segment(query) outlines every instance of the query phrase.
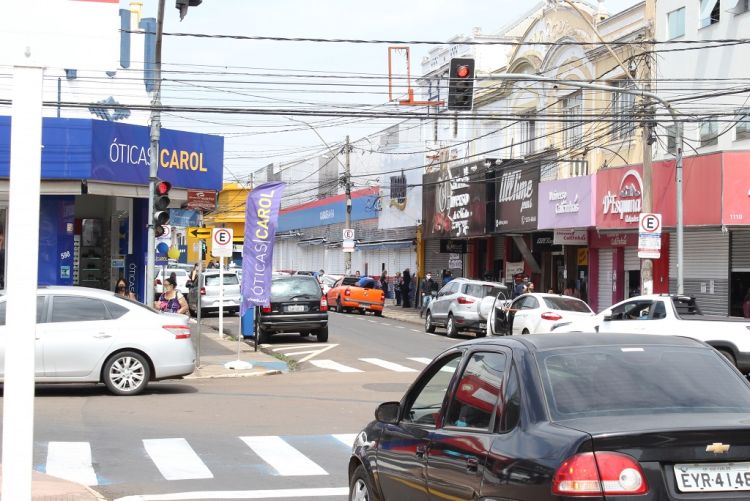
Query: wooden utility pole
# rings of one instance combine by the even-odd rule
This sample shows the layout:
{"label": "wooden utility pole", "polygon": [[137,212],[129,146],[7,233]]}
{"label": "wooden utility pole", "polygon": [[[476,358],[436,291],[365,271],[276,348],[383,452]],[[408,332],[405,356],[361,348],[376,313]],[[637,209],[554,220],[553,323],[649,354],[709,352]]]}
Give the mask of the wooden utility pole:
{"label": "wooden utility pole", "polygon": [[[351,228],[351,213],[352,209],[351,188],[350,161],[350,140],[348,134],[346,137],[346,142],[344,147],[345,157],[345,171],[344,175],[346,199],[345,228]],[[350,276],[352,273],[352,252],[345,252],[345,276]]]}
{"label": "wooden utility pole", "polygon": [[[644,109],[644,113],[641,139],[643,151],[643,176],[642,213],[648,213],[653,212],[652,169],[652,144],[651,137],[653,133],[652,129],[653,125],[651,103],[644,98],[643,102],[649,104]],[[646,92],[651,92],[651,84],[652,72],[650,56],[653,45],[653,21],[655,14],[655,0],[646,0],[645,4],[646,36],[647,50],[643,60],[644,64],[641,74],[642,82],[642,87]],[[652,294],[654,289],[653,263],[652,259],[641,259],[641,294]]]}

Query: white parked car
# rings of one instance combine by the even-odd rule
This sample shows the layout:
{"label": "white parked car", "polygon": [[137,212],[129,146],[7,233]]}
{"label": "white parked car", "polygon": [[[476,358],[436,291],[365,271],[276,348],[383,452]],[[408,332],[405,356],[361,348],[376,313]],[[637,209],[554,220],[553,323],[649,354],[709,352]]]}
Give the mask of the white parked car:
{"label": "white parked car", "polygon": [[[496,314],[490,318],[488,332],[493,335],[550,333],[557,332],[594,332],[596,320],[595,314],[585,302],[574,297],[543,293],[531,293],[519,296],[510,303],[504,302],[500,304],[496,303]],[[481,306],[479,310],[487,310]]]}
{"label": "white parked car", "polygon": [[187,283],[189,280],[189,272],[183,268],[166,268],[166,275],[164,272],[164,268],[159,268],[156,279],[155,286],[155,294],[163,294],[163,285],[165,277],[167,278],[174,272],[176,277],[177,285],[177,290],[187,297],[188,291]]}
{"label": "white parked car", "polygon": [[339,279],[343,278],[343,275],[331,275],[327,274],[322,276],[318,277],[324,295],[327,295],[329,291]]}
{"label": "white parked car", "polygon": [[750,372],[750,322],[743,318],[708,315],[702,314],[695,298],[689,296],[669,295],[665,294],[637,296],[618,303],[604,310],[597,315],[598,331],[604,333],[632,333],[685,336],[707,343],[719,351],[744,373]]}
{"label": "white parked car", "polygon": [[[78,287],[45,287],[39,289],[37,297],[36,358],[36,383],[104,383],[111,392],[118,395],[134,395],[142,392],[150,381],[178,378],[191,374],[195,367],[195,353],[187,316],[159,312],[140,303],[123,298],[108,291]],[[6,312],[6,295],[0,297],[0,378],[4,378],[4,368],[6,339],[10,334],[5,326]]]}

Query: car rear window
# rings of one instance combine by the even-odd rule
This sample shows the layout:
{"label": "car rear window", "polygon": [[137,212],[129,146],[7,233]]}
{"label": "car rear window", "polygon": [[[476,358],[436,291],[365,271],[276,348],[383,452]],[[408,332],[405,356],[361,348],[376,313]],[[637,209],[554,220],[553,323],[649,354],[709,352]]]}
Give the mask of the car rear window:
{"label": "car rear window", "polygon": [[487,296],[491,296],[495,297],[500,291],[505,292],[505,289],[500,287],[488,285],[474,284],[467,284],[464,293],[470,296],[478,298],[483,298]]}
{"label": "car rear window", "polygon": [[359,278],[355,277],[344,277],[342,281],[342,285],[355,285],[359,280]]}
{"label": "car rear window", "polygon": [[540,352],[537,359],[543,377],[548,405],[555,420],[628,414],[654,414],[715,412],[722,413],[750,412],[750,386],[736,374],[718,352],[710,349],[667,346],[598,346],[598,347]]}
{"label": "car rear window", "polygon": [[589,306],[584,302],[575,298],[560,296],[562,297],[544,297],[544,301],[548,307],[557,310],[587,313],[593,313]]}
{"label": "car rear window", "polygon": [[[213,275],[205,275],[205,286],[216,286],[220,285],[220,275],[217,274]],[[239,285],[239,280],[236,274],[232,273],[230,274],[224,274],[223,281],[224,285]]]}
{"label": "car rear window", "polygon": [[314,278],[302,275],[298,275],[294,277],[279,277],[273,279],[271,289],[271,297],[289,297],[303,295],[308,295],[314,297],[320,297],[322,293],[320,286]]}

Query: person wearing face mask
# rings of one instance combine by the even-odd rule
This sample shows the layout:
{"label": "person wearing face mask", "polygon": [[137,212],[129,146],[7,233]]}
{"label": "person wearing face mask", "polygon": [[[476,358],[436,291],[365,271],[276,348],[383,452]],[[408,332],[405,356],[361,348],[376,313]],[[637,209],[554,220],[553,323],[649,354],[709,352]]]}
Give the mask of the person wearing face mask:
{"label": "person wearing face mask", "polygon": [[185,298],[176,288],[176,281],[170,277],[164,280],[164,291],[155,303],[154,307],[164,312],[184,314],[188,312],[188,305]]}
{"label": "person wearing face mask", "polygon": [[422,298],[420,312],[420,318],[421,318],[429,305],[433,297],[437,295],[438,287],[437,281],[433,280],[431,273],[428,272],[425,277],[421,284]]}
{"label": "person wearing face mask", "polygon": [[118,279],[118,280],[115,286],[115,294],[124,298],[135,300],[135,294],[128,290],[128,285],[126,280],[122,277]]}

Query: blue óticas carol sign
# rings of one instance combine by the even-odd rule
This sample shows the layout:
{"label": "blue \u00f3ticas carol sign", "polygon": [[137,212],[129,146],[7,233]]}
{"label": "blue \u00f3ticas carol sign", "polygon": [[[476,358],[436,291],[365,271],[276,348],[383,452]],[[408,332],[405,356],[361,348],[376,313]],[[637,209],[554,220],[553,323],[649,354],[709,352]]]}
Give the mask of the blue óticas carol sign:
{"label": "blue \u00f3ticas carol sign", "polygon": [[268,304],[270,299],[273,265],[273,252],[275,236],[278,221],[281,198],[285,185],[281,182],[273,182],[260,185],[251,191],[247,196],[243,254],[243,269],[241,289],[242,300],[241,304],[242,328],[243,336],[252,333],[252,316],[254,304],[259,306]]}
{"label": "blue \u00f3ticas carol sign", "polygon": [[[160,136],[157,177],[171,183],[174,187],[219,190],[222,188],[223,154],[223,137],[162,129]],[[102,121],[92,121],[92,155],[91,178],[95,179],[137,184],[148,184],[150,158],[149,143],[149,127]]]}

